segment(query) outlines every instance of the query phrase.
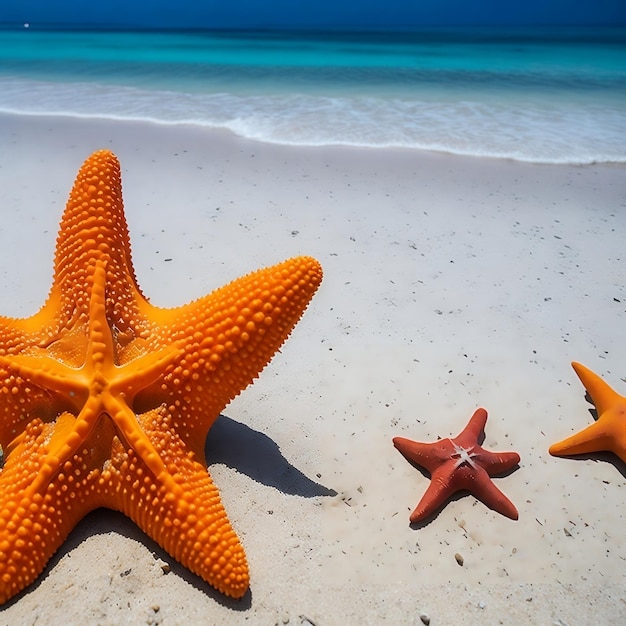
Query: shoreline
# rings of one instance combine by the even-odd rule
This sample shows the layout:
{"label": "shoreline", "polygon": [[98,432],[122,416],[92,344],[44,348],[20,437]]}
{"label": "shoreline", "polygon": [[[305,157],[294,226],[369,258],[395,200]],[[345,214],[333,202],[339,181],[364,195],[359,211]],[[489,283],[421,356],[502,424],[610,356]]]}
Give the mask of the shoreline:
{"label": "shoreline", "polygon": [[346,142],[312,143],[292,143],[275,139],[247,136],[230,128],[197,121],[173,121],[144,118],[128,118],[108,117],[97,114],[18,112],[0,109],[0,117],[15,118],[26,117],[54,120],[68,120],[79,123],[96,124],[116,124],[179,129],[183,132],[205,133],[229,136],[236,140],[285,149],[351,150],[381,152],[396,152],[405,153],[409,156],[422,155],[435,155],[459,158],[481,159],[497,161],[507,161],[528,165],[551,166],[567,166],[580,167],[602,165],[626,166],[626,158],[619,160],[593,160],[579,161],[557,160],[539,160],[517,156],[455,151],[450,148],[442,148],[393,144],[359,144]]}
{"label": "shoreline", "polygon": [[[589,404],[568,362],[578,359],[625,396],[626,357],[618,351],[626,343],[626,289],[623,283],[623,234],[626,230],[626,165],[555,165],[384,149],[293,147],[259,143],[219,131],[135,123],[0,115],[5,150],[0,157],[0,176],[9,227],[0,234],[1,315],[29,316],[43,304],[49,287],[57,225],[78,167],[94,149],[111,148],[120,159],[134,262],[139,285],[154,304],[168,307],[185,303],[249,271],[301,253],[317,257],[325,269],[324,283],[296,330],[259,379],[228,406],[206,444],[211,471],[252,567],[251,594],[235,607],[181,567],[119,514],[97,511],[84,520],[33,587],[0,609],[13,624],[29,623],[39,615],[52,625],[81,617],[89,623],[159,618],[167,625],[197,620],[335,624],[386,619],[400,623],[424,613],[435,623],[451,623],[460,616],[486,623],[590,623],[602,612],[604,623],[617,625],[624,614],[623,463],[607,454],[593,461],[550,458],[547,447],[590,423]],[[468,495],[452,500],[425,528],[409,529],[408,516],[429,482],[392,448],[394,435],[427,442],[458,434],[478,405],[489,411],[484,448],[520,452],[520,468],[494,482],[518,506],[521,520],[512,523]],[[267,455],[259,467],[235,449],[244,442],[251,458],[260,445]],[[462,568],[454,559],[455,552],[465,556]]]}
{"label": "shoreline", "polygon": [[105,66],[88,80],[81,73],[71,76],[58,75],[51,81],[47,75],[20,76],[19,65],[17,75],[0,77],[0,115],[67,118],[94,122],[129,123],[195,128],[197,132],[230,131],[240,138],[278,146],[374,149],[402,149],[482,158],[509,159],[525,163],[562,164],[626,163],[623,147],[616,141],[624,127],[624,112],[615,98],[608,95],[594,106],[594,116],[588,117],[592,96],[585,90],[545,102],[531,90],[528,94],[504,90],[498,105],[480,90],[466,93],[466,101],[443,98],[439,103],[428,91],[415,99],[400,91],[393,97],[375,92],[362,94],[332,89],[318,92],[309,85],[293,93],[268,85],[245,89],[217,83],[210,89],[199,88],[194,77],[170,83],[158,81],[137,84],[128,78],[113,81]]}

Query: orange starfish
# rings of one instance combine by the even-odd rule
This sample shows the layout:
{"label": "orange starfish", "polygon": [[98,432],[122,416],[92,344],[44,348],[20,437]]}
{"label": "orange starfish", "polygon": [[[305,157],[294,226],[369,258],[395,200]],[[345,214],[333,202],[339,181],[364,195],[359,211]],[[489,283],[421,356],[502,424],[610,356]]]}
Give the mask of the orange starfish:
{"label": "orange starfish", "polygon": [[555,456],[564,456],[604,451],[610,451],[617,455],[622,461],[626,462],[626,397],[621,396],[596,374],[579,363],[573,361],[572,366],[589,394],[597,410],[598,420],[581,431],[562,441],[554,444],[549,449],[549,453]]}
{"label": "orange starfish", "polygon": [[248,589],[249,577],[245,554],[226,516],[218,492],[209,475],[203,449],[208,430],[223,408],[257,376],[294,328],[322,279],[321,267],[313,258],[299,257],[245,276],[190,304],[172,309],[154,308],[141,293],[135,279],[122,200],[119,162],[110,151],[95,152],[80,169],[62,219],[56,249],[53,283],[48,300],[37,314],[27,319],[0,318],[0,440],[5,456],[0,475],[0,604],[33,582],[79,520],[94,508],[106,507],[123,512],[176,559],[225,594],[240,598]]}
{"label": "orange starfish", "polygon": [[474,413],[464,430],[454,439],[446,438],[433,443],[422,443],[399,437],[393,439],[394,445],[409,462],[423,467],[431,473],[431,483],[415,509],[410,516],[410,523],[421,522],[433,514],[455,493],[462,490],[467,490],[489,507],[514,520],[518,520],[518,512],[510,500],[493,484],[490,477],[505,472],[519,464],[520,456],[515,452],[506,452],[496,453],[484,450],[478,443],[484,439],[484,429],[487,418],[487,410],[479,408]]}

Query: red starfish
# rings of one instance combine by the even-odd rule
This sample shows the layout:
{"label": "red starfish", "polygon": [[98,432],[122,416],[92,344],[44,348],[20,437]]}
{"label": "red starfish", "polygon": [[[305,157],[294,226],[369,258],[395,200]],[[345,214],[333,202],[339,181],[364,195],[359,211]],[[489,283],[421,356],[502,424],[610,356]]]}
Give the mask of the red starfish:
{"label": "red starfish", "polygon": [[431,483],[410,518],[411,523],[419,522],[429,517],[445,503],[451,495],[458,491],[467,490],[489,507],[514,520],[518,520],[518,511],[512,503],[491,481],[490,477],[507,471],[519,463],[521,457],[515,452],[506,452],[496,453],[484,450],[479,444],[479,439],[484,437],[484,429],[487,418],[487,411],[480,407],[475,412],[464,430],[454,439],[446,438],[433,443],[422,443],[399,437],[393,439],[394,445],[409,462],[423,467],[431,473]]}

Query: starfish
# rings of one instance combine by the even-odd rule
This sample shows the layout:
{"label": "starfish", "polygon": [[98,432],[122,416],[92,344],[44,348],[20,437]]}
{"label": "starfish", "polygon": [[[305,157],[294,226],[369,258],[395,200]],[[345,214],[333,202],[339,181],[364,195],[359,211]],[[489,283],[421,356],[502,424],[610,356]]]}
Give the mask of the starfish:
{"label": "starfish", "polygon": [[626,463],[626,398],[618,394],[600,377],[580,363],[573,362],[572,366],[588,393],[597,410],[598,419],[581,431],[560,442],[553,444],[549,449],[550,454],[556,456],[564,456],[604,451],[611,451]]}
{"label": "starfish", "polygon": [[110,151],[99,151],[90,156],[80,169],[63,215],[56,246],[53,282],[49,297],[39,312],[28,319],[0,318],[0,442],[5,458],[0,473],[0,604],[34,581],[80,519],[94,508],[106,507],[123,512],[178,561],[229,597],[242,597],[250,585],[246,555],[226,515],[217,490],[207,470],[204,448],[207,432],[224,407],[256,378],[293,329],[320,283],[323,272],[315,259],[301,256],[245,276],[189,304],[171,309],[153,307],[138,288],[132,264],[129,235],[123,207],[119,161]]}
{"label": "starfish", "polygon": [[514,520],[518,520],[518,512],[510,500],[493,484],[490,477],[505,472],[519,464],[520,456],[515,452],[506,452],[496,453],[484,450],[478,443],[484,436],[487,413],[485,409],[479,408],[475,412],[463,431],[455,438],[442,439],[432,443],[422,443],[399,437],[393,439],[394,445],[407,460],[428,470],[431,475],[431,483],[415,509],[410,516],[410,523],[420,522],[428,518],[434,513],[455,493],[462,490],[467,490],[489,507]]}

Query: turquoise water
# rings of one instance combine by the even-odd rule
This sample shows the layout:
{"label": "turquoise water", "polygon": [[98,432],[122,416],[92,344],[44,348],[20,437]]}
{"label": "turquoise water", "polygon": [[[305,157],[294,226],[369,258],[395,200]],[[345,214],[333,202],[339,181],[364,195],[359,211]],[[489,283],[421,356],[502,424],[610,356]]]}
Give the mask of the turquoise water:
{"label": "turquoise water", "polygon": [[626,30],[468,30],[403,33],[186,32],[93,32],[20,30],[0,31],[0,111],[134,120],[224,128],[259,141],[301,145],[347,145],[431,150],[541,162],[626,162]]}

